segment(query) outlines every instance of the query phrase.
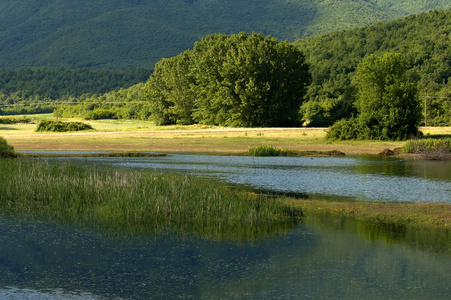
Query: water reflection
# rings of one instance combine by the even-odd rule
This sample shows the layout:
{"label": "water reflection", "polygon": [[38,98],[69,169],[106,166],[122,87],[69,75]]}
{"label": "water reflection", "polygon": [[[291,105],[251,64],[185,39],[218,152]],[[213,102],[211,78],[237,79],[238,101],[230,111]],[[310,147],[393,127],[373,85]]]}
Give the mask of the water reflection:
{"label": "water reflection", "polygon": [[[374,157],[320,157],[316,158],[300,157],[252,157],[230,156],[186,155],[178,154],[165,157],[139,158],[72,158],[71,160],[87,163],[104,164],[134,168],[143,168],[162,171],[179,172],[198,175],[229,183],[240,184],[256,189],[263,189],[283,193],[306,194],[316,197],[330,197],[374,201],[417,202],[432,202],[451,203],[451,162],[428,162]],[[59,158],[63,161],[69,158]]]}
{"label": "water reflection", "polygon": [[0,293],[31,290],[34,295],[38,292],[60,291],[62,299],[77,299],[72,297],[84,293],[95,299],[220,299],[388,299],[447,299],[451,291],[451,252],[435,248],[434,243],[429,243],[430,251],[411,243],[406,231],[398,241],[383,240],[383,229],[376,233],[373,228],[342,220],[320,217],[309,219],[286,234],[266,238],[258,242],[247,242],[213,241],[190,235],[183,236],[161,235],[145,239],[108,236],[97,231],[38,222],[20,224],[15,220],[4,217],[0,220],[2,245],[0,249]]}

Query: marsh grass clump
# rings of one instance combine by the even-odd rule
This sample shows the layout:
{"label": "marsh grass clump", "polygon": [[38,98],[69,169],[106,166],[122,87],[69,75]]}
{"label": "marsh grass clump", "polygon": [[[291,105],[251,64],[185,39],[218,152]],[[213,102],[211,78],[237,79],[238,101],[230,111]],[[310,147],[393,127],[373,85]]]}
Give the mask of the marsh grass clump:
{"label": "marsh grass clump", "polygon": [[[271,222],[274,231],[275,224],[282,224],[284,228],[292,227],[296,218],[284,212],[284,205],[276,199],[266,196],[256,196],[249,193],[241,192],[191,176],[156,173],[113,168],[85,166],[70,164],[57,164],[44,161],[17,160],[12,163],[7,164],[0,161],[0,191],[0,204],[3,211],[30,217],[49,218],[66,222],[87,223],[115,230],[126,230],[130,232],[153,230],[157,232],[166,232],[170,230],[176,232],[195,231],[205,236],[238,236],[250,238],[256,234],[257,228]],[[269,232],[268,228],[258,232]],[[238,227],[241,233],[235,232]]]}
{"label": "marsh grass clump", "polygon": [[412,140],[408,141],[404,147],[402,148],[404,152],[409,153],[413,153],[418,154],[421,158],[429,160],[440,160],[451,159],[451,138],[435,139],[430,138],[428,139],[422,139]]}
{"label": "marsh grass clump", "polygon": [[48,120],[41,120],[38,124],[36,130],[38,132],[44,132],[48,131],[53,132],[61,132],[74,131],[91,130],[94,128],[90,125],[82,122],[67,122]]}
{"label": "marsh grass clump", "polygon": [[3,158],[14,158],[19,157],[19,155],[16,151],[15,153],[13,146],[10,146],[4,138],[0,137],[0,159]]}
{"label": "marsh grass clump", "polygon": [[248,154],[251,156],[296,156],[295,152],[291,151],[292,150],[283,149],[275,147],[268,145],[262,145],[264,146],[249,147]]}

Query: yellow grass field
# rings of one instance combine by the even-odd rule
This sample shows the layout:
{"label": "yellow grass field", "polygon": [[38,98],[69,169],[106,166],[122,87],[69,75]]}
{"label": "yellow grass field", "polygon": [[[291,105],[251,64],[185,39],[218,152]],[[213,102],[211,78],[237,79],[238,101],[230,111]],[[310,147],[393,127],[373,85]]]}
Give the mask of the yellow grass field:
{"label": "yellow grass field", "polygon": [[[268,145],[296,151],[323,151],[336,150],[349,154],[377,154],[386,149],[393,149],[404,146],[404,142],[378,141],[329,141],[325,139],[327,128],[235,128],[199,125],[185,126],[155,126],[151,121],[122,121],[116,120],[82,121],[93,126],[94,131],[62,133],[41,133],[35,132],[36,124],[40,118],[55,119],[50,115],[28,116],[36,121],[30,124],[0,125],[0,133],[17,151],[39,150],[128,151],[183,152],[219,154],[239,154],[247,152],[249,147]],[[445,127],[428,127],[421,130],[426,134],[451,136],[451,128]]]}

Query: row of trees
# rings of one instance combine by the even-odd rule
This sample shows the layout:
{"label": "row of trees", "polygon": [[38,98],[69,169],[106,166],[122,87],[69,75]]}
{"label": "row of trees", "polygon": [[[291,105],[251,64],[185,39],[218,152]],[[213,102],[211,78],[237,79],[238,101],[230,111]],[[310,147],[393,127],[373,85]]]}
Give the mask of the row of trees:
{"label": "row of trees", "polygon": [[288,126],[297,124],[299,120],[298,111],[311,79],[304,55],[292,45],[286,42],[279,42],[274,38],[255,33],[251,34],[240,33],[235,35],[218,34],[207,36],[195,44],[193,50],[188,50],[173,58],[164,59],[157,64],[147,83],[147,91],[152,110],[153,119],[160,125],[171,124],[190,124],[197,123],[234,126]]}
{"label": "row of trees", "polygon": [[[261,34],[249,34],[242,33],[235,35],[210,35],[195,44],[193,50],[188,50],[175,57],[160,61],[145,85],[141,84],[97,97],[78,105],[67,105],[59,107],[57,114],[61,117],[82,117],[86,119],[119,118],[153,119],[158,125],[198,123],[231,126],[286,126],[299,125],[301,120],[300,108],[303,102],[306,91],[311,81],[311,76],[303,54],[296,48],[286,42],[278,42],[275,38],[265,37]],[[357,68],[351,88],[356,90],[356,100],[354,104],[357,117],[340,120],[331,129],[328,134],[329,138],[338,139],[406,139],[419,134],[417,127],[422,115],[422,111],[418,98],[418,86],[409,79],[408,72],[410,64],[404,55],[389,52],[382,55],[371,55],[362,60]]]}

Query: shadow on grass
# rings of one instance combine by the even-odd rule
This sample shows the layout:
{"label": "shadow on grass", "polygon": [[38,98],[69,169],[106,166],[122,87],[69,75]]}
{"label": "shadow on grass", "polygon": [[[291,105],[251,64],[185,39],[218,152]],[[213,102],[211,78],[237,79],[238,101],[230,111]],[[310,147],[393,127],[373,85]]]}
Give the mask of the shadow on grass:
{"label": "shadow on grass", "polygon": [[0,126],[0,130],[19,130],[17,128],[7,127]]}
{"label": "shadow on grass", "polygon": [[424,135],[424,138],[439,139],[445,139],[450,138],[451,140],[451,134],[428,134]]}

